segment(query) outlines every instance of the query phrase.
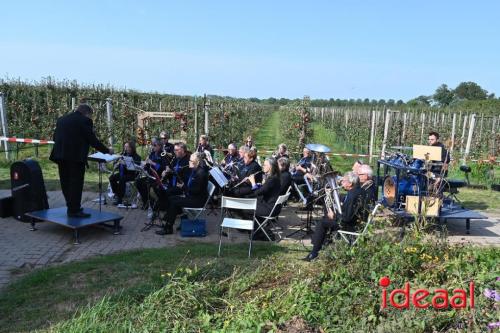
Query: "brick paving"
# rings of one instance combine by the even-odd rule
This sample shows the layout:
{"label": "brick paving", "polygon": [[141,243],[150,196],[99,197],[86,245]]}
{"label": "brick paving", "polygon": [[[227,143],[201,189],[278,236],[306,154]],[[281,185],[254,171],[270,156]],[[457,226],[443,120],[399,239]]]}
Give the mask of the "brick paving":
{"label": "brick paving", "polygon": [[[159,236],[154,233],[155,228],[141,233],[146,217],[146,212],[139,209],[120,209],[108,204],[102,208],[107,211],[115,212],[123,216],[121,235],[113,235],[111,231],[101,227],[91,227],[82,229],[80,233],[81,245],[73,245],[73,230],[51,223],[45,222],[37,224],[37,231],[29,231],[30,225],[11,218],[0,219],[0,289],[9,283],[16,276],[12,272],[18,269],[32,269],[45,266],[75,261],[98,255],[103,255],[125,250],[167,247],[186,242],[203,242],[214,243],[218,242],[218,224],[220,219],[218,208],[207,218],[208,236],[204,238],[189,239],[183,238],[178,234],[165,236]],[[480,245],[489,245],[500,246],[500,214],[490,215],[488,220],[471,221],[471,235],[465,235],[465,221],[448,221],[449,241],[453,243],[468,242]],[[301,221],[291,206],[282,211],[281,223],[293,226]],[[61,191],[49,191],[48,195],[50,208],[64,206],[64,200]],[[84,192],[82,200],[83,206],[98,209],[98,204],[91,201],[98,196],[94,193]],[[243,234],[234,231],[224,242],[245,242],[249,239]],[[9,190],[0,190],[0,197],[11,195]]]}

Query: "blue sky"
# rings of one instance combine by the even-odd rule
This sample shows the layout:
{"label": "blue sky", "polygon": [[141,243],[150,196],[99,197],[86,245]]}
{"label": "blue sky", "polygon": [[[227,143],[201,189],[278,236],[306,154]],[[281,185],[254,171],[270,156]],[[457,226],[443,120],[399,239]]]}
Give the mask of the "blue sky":
{"label": "blue sky", "polygon": [[206,93],[242,97],[277,97],[298,98],[308,94],[313,98],[390,98],[407,100],[422,94],[432,94],[439,84],[445,83],[452,87],[463,81],[475,81],[485,89],[500,96],[500,1],[492,1],[253,1],[26,1],[19,0],[0,2],[0,76],[36,80],[50,75],[58,79],[74,79],[86,83],[109,83],[115,86],[141,90],[190,95]]}

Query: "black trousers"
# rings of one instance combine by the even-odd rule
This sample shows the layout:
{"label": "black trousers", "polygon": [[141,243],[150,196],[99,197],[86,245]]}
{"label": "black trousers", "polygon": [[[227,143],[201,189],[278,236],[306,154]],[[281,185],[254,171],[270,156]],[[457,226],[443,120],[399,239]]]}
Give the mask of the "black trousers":
{"label": "black trousers", "polygon": [[227,196],[235,197],[239,197],[241,198],[246,196],[252,193],[252,187],[248,185],[244,184],[241,185],[233,189],[227,190],[225,194]]}
{"label": "black trousers", "polygon": [[59,161],[58,166],[60,181],[63,194],[65,198],[68,213],[77,213],[81,208],[81,201],[84,181],[85,167],[85,163],[81,162]]}
{"label": "black trousers", "polygon": [[166,226],[170,226],[174,225],[177,215],[181,214],[183,207],[195,208],[199,208],[203,207],[204,202],[200,202],[199,198],[189,197],[182,197],[173,195],[169,196],[168,203],[166,211]]}
{"label": "black trousers", "polygon": [[135,183],[138,191],[141,197],[143,203],[146,204],[149,202],[149,190],[151,186],[156,186],[153,184],[155,184],[154,180],[151,179],[146,177],[142,177],[142,178],[137,179]]}
{"label": "black trousers", "polygon": [[109,179],[111,187],[113,192],[117,197],[117,198],[121,200],[125,194],[126,186],[126,182],[135,180],[135,179],[137,175],[135,172],[124,172],[123,176],[121,176],[119,172],[116,172],[116,173],[110,176]]}
{"label": "black trousers", "polygon": [[312,237],[313,248],[311,252],[316,254],[320,251],[323,244],[325,240],[327,234],[330,229],[334,230],[338,230],[340,229],[353,232],[355,227],[351,224],[343,224],[341,228],[336,219],[332,220],[326,217],[324,217],[320,222],[316,224],[313,236]]}

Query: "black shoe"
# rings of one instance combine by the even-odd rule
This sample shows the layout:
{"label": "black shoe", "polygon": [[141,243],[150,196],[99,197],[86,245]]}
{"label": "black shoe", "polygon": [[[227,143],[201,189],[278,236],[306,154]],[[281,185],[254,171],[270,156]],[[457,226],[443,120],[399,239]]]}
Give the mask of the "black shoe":
{"label": "black shoe", "polygon": [[318,257],[318,254],[316,253],[311,253],[313,252],[310,253],[304,258],[301,259],[304,261],[310,262],[314,260]]}
{"label": "black shoe", "polygon": [[121,204],[122,204],[122,199],[117,199],[119,198],[115,199],[113,202],[113,206],[114,204],[115,206]]}
{"label": "black shoe", "polygon": [[91,217],[91,214],[83,212],[83,211],[84,210],[73,213],[67,213],[68,218],[69,217],[76,218],[87,218]]}
{"label": "black shoe", "polygon": [[173,234],[173,227],[171,226],[165,226],[165,228],[161,230],[156,231],[155,233],[159,235],[162,235]]}

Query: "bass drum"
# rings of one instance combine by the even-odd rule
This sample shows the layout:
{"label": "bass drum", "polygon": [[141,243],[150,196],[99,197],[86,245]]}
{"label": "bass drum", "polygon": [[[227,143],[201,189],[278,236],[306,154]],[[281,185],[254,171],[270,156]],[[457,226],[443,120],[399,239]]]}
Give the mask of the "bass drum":
{"label": "bass drum", "polygon": [[[396,204],[405,200],[406,195],[418,195],[419,189],[418,178],[414,176],[410,176],[400,179],[398,185],[397,192],[396,189],[396,176],[387,176],[384,181],[383,188],[383,200],[387,206],[392,207]],[[399,198],[399,200],[396,196],[396,192]]]}

